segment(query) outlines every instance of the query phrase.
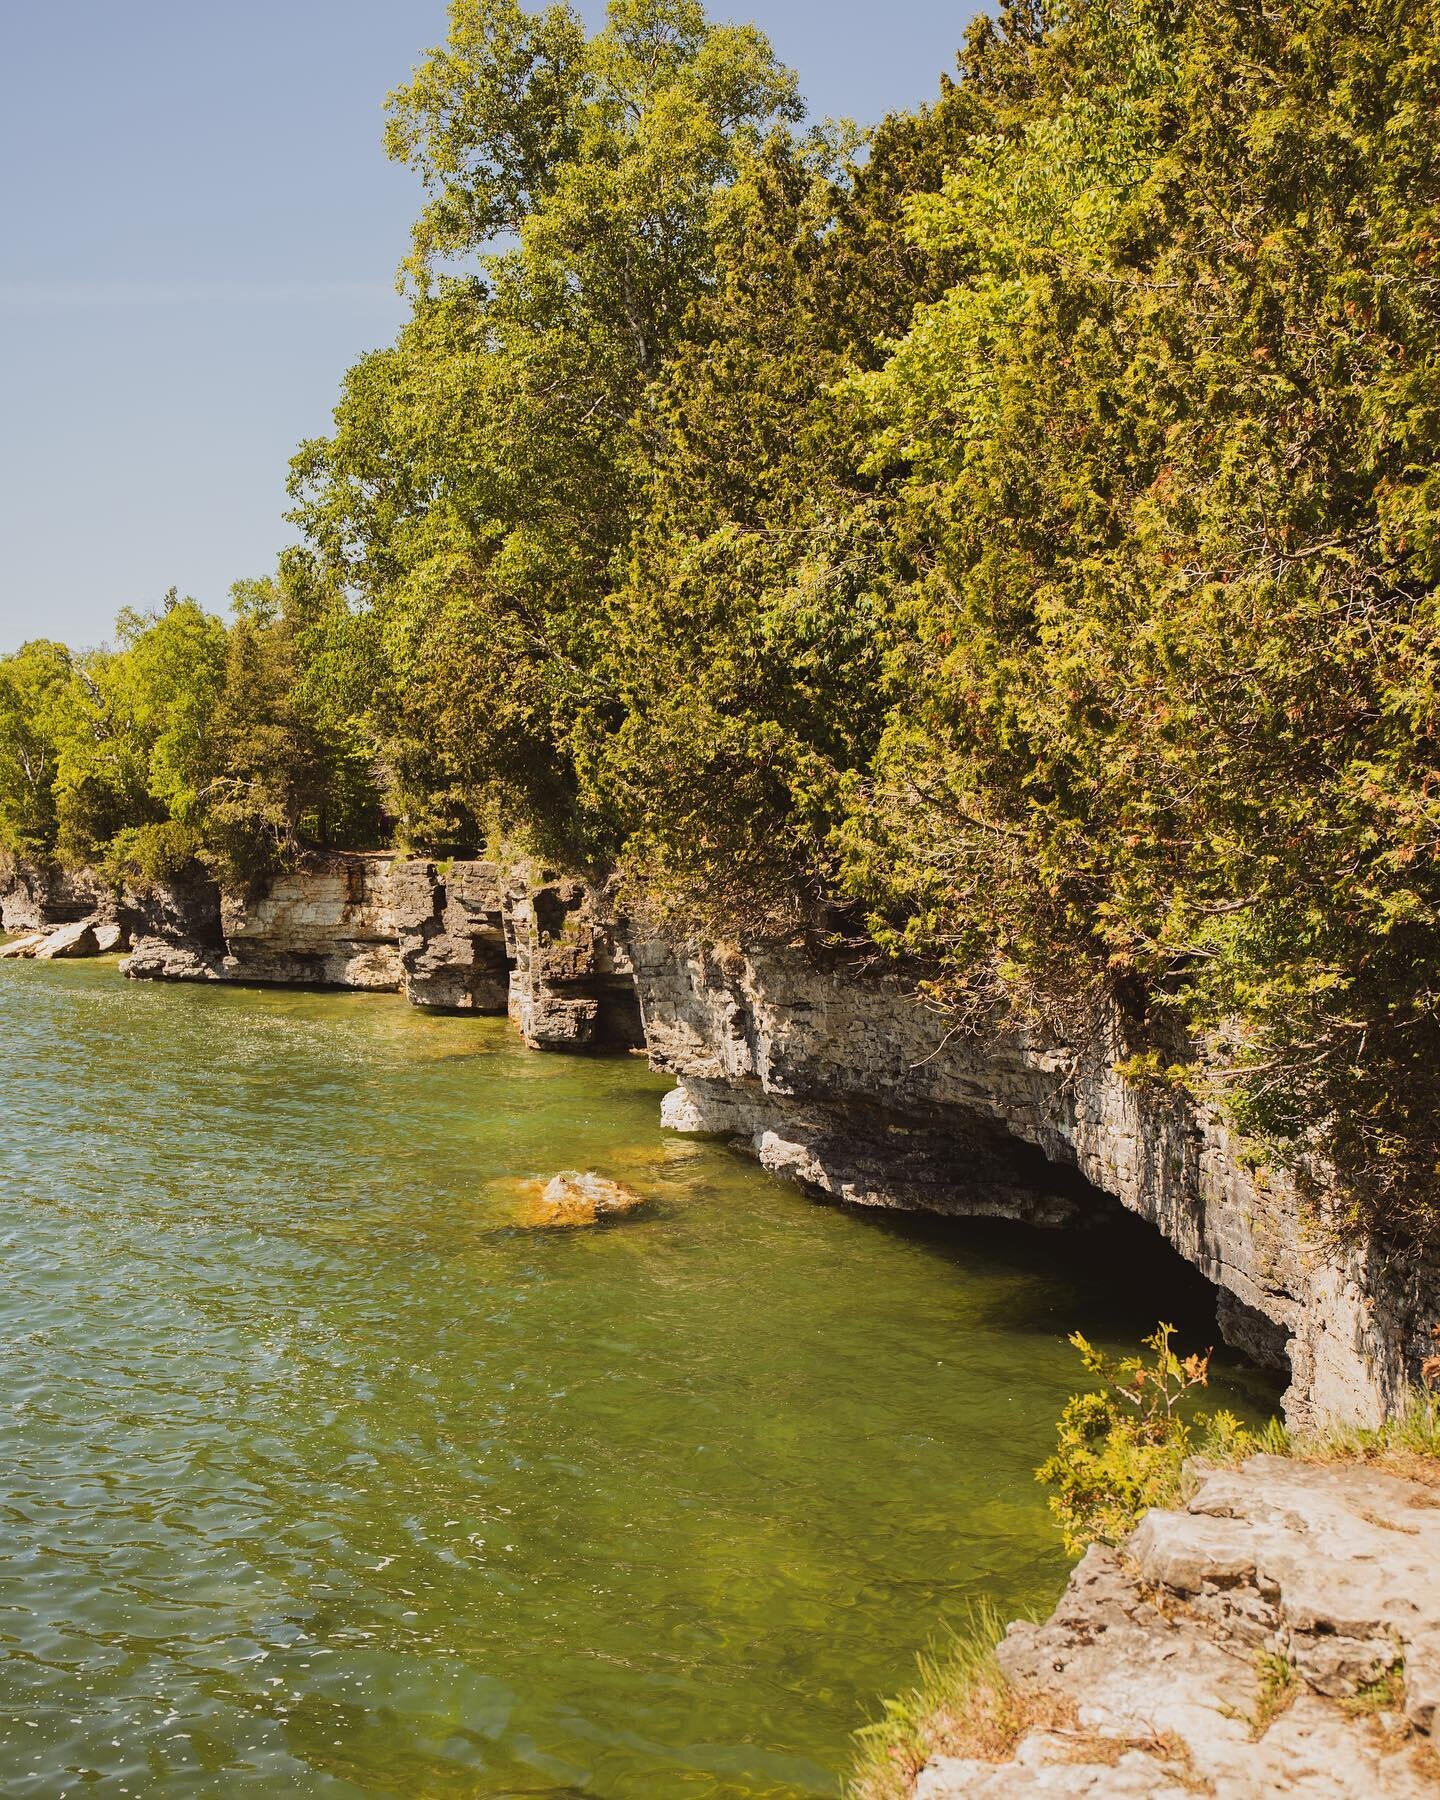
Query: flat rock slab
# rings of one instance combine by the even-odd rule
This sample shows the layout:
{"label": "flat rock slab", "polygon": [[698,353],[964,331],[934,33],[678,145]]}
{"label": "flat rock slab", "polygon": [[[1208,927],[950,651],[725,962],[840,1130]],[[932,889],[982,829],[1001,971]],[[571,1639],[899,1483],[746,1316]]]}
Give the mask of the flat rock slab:
{"label": "flat rock slab", "polygon": [[1094,1546],[1078,1565],[1054,1614],[1044,1625],[1013,1624],[996,1655],[1010,1684],[1067,1724],[1028,1729],[1004,1764],[936,1755],[915,1783],[916,1800],[1023,1800],[1031,1795],[1162,1796],[1201,1793],[1232,1800],[1294,1795],[1314,1800],[1437,1800],[1440,1768],[1433,1741],[1440,1690],[1440,1487],[1360,1464],[1317,1465],[1262,1455],[1233,1470],[1192,1465],[1198,1486],[1184,1508],[1150,1512],[1121,1552]]}
{"label": "flat rock slab", "polygon": [[33,953],[36,960],[43,961],[86,957],[98,954],[95,921],[86,920],[62,926],[48,933]]}
{"label": "flat rock slab", "polygon": [[34,957],[38,949],[45,941],[46,934],[42,932],[31,932],[18,937],[0,947],[0,959],[26,959]]}
{"label": "flat rock slab", "polygon": [[1440,1696],[1440,1489],[1357,1463],[1315,1467],[1280,1457],[1253,1457],[1239,1470],[1216,1469],[1205,1475],[1186,1509],[1148,1514],[1128,1546],[1142,1578],[1182,1596],[1230,1637],[1247,1635],[1233,1623],[1247,1607],[1253,1630],[1271,1625],[1268,1636],[1315,1691],[1336,1698],[1352,1697],[1403,1661],[1406,1680],[1406,1713],[1414,1725],[1433,1733]]}

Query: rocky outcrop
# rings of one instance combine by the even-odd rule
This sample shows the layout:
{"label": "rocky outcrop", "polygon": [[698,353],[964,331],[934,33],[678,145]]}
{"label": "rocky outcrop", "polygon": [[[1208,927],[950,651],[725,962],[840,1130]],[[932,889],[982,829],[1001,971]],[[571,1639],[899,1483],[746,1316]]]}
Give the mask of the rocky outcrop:
{"label": "rocky outcrop", "polygon": [[99,954],[99,947],[96,924],[90,920],[83,920],[51,930],[38,944],[33,953],[36,960],[43,961],[88,957]]}
{"label": "rocky outcrop", "polygon": [[507,943],[513,963],[509,1013],[526,1042],[535,1048],[565,1050],[580,1048],[643,1048],[645,1040],[635,973],[621,927],[608,915],[602,896],[589,884],[572,879],[530,883],[521,871],[507,889],[505,914]]}
{"label": "rocky outcrop", "polygon": [[1440,1487],[1361,1465],[1318,1466],[1262,1455],[1239,1468],[1202,1470],[1188,1506],[1149,1514],[1122,1552],[1093,1547],[1076,1569],[1055,1614],[1043,1625],[1013,1624],[996,1655],[1020,1716],[1034,1721],[1002,1763],[953,1754],[933,1757],[916,1781],[915,1800],[1028,1800],[1029,1796],[1210,1794],[1228,1800],[1290,1795],[1342,1800],[1407,1799],[1440,1793],[1440,1763],[1433,1744],[1440,1688]]}
{"label": "rocky outcrop", "polygon": [[221,980],[226,950],[221,921],[221,897],[216,884],[197,871],[194,875],[161,885],[125,889],[111,896],[111,904],[132,948],[122,970],[135,978],[202,981]]}
{"label": "rocky outcrop", "polygon": [[113,920],[118,916],[119,896],[93,872],[67,870],[52,866],[34,866],[7,860],[0,869],[0,932],[17,934],[44,933],[55,927],[90,920]]}
{"label": "rocky outcrop", "polygon": [[630,1049],[643,1047],[638,997],[625,945],[597,890],[584,882],[481,861],[438,862],[359,854],[332,856],[273,879],[257,892],[223,897],[201,876],[122,901],[137,912],[136,942],[126,970],[134,978],[220,980],[402,992],[416,1006],[454,1012],[509,1014],[529,1046],[539,1049]]}
{"label": "rocky outcrop", "polygon": [[1153,1225],[1220,1290],[1220,1329],[1245,1352],[1291,1372],[1286,1414],[1295,1425],[1326,1417],[1375,1423],[1404,1395],[1440,1306],[1440,1277],[1432,1268],[1394,1272],[1366,1246],[1338,1257],[1311,1243],[1294,1185],[1255,1164],[1221,1120],[1182,1093],[1136,1085],[1115,1070],[1128,1051],[1120,1019],[1111,1015],[1075,1039],[1004,1021],[965,1031],[924,1004],[905,981],[839,961],[820,964],[796,948],[713,954],[653,937],[632,946],[650,1057],[679,1083],[663,1111],[675,1130],[720,1135],[750,1150],[766,1167],[844,1202],[965,1214],[991,1213],[1044,1223],[1080,1222],[1117,1201]]}
{"label": "rocky outcrop", "polygon": [[394,863],[387,878],[405,994],[414,1005],[450,1011],[504,1014],[509,1004],[510,972],[505,929],[504,881],[499,866],[489,861],[458,861],[443,865],[414,861]]}
{"label": "rocky outcrop", "polygon": [[250,983],[339,987],[371,991],[393,991],[402,985],[402,972],[391,905],[390,876],[393,858],[357,855],[333,858],[316,867],[275,877],[259,892],[221,898],[221,929],[226,951],[220,966],[221,977]]}
{"label": "rocky outcrop", "polygon": [[104,894],[89,877],[18,871],[2,901],[11,929],[114,919],[135,942],[125,970],[135,978],[304,984],[403,992],[413,1004],[451,1011],[509,1015],[529,1046],[550,1050],[648,1048],[654,1065],[676,1078],[663,1118],[676,1131],[720,1135],[813,1192],[848,1204],[1002,1216],[1050,1226],[1085,1226],[1123,1206],[1151,1223],[1217,1287],[1220,1330],[1231,1345],[1290,1373],[1287,1414],[1295,1425],[1326,1417],[1374,1423],[1404,1392],[1440,1307],[1440,1268],[1393,1268],[1368,1245],[1334,1256],[1312,1241],[1293,1185],[1256,1165],[1220,1119],[1181,1093],[1138,1086],[1115,1072],[1128,1047],[1119,1017],[1099,1018],[1083,1035],[1001,1023],[964,1031],[916,997],[913,983],[845,959],[817,960],[796,948],[714,951],[617,920],[603,891],[581,880],[483,860],[442,863],[375,854],[326,856],[247,895],[223,898],[203,873],[142,893]]}
{"label": "rocky outcrop", "polygon": [[540,1195],[536,1223],[548,1226],[592,1225],[633,1213],[645,1207],[645,1197],[632,1189],[594,1173],[573,1171],[554,1176]]}

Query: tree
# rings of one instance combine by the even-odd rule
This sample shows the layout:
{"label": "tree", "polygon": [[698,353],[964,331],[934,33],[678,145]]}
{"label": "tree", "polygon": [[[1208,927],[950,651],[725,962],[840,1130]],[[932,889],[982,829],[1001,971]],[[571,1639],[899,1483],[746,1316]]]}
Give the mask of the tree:
{"label": "tree", "polygon": [[[713,27],[692,0],[614,0],[605,29],[590,39],[568,7],[531,15],[509,0],[453,0],[449,41],[391,101],[391,149],[418,167],[432,191],[408,270],[418,289],[414,317],[397,344],[351,371],[331,439],[306,446],[296,464],[297,515],[327,575],[370,614],[395,678],[387,717],[378,720],[402,783],[467,794],[472,817],[497,802],[574,856],[593,852],[594,821],[584,817],[567,742],[578,709],[619,711],[597,674],[605,597],[633,530],[642,467],[635,412],[683,335],[689,304],[712,278],[716,213],[743,150],[770,121],[799,114],[793,83],[753,27]],[[436,275],[438,262],[475,256],[477,274]]]}
{"label": "tree", "polygon": [[942,995],[997,969],[1007,990],[1110,992],[1135,1020],[1135,1076],[1190,1081],[1305,1171],[1313,1154],[1340,1172],[1352,1208],[1397,1237],[1429,1230],[1436,1211],[1440,795],[1435,696],[1440,510],[1432,447],[1440,436],[1440,292],[1430,272],[1440,227],[1440,151],[1430,130],[1440,78],[1436,7],[1349,0],[1267,10],[1240,0],[1198,9],[1137,2],[1057,9],[1032,52],[1033,98],[915,216],[919,240],[970,260],[974,272],[919,315],[885,370],[868,381],[878,432],[870,467],[904,475],[909,529],[927,556],[891,674],[906,685],[847,828],[847,879],[883,939],[941,964]]}
{"label": "tree", "polygon": [[45,858],[53,852],[58,829],[54,790],[62,743],[68,735],[76,702],[76,686],[70,653],[63,645],[36,639],[0,662],[0,846],[25,858]]}
{"label": "tree", "polygon": [[895,232],[913,196],[939,186],[945,167],[985,114],[953,84],[931,110],[889,121],[863,146],[818,133],[803,143],[777,132],[745,155],[718,229],[716,278],[693,303],[684,342],[648,395],[640,418],[647,460],[646,505],[622,581],[607,609],[601,668],[622,716],[601,705],[582,717],[580,762],[590,809],[605,820],[635,894],[726,935],[811,928],[837,896],[833,833],[843,813],[843,776],[872,757],[887,706],[884,655],[895,601],[913,571],[893,528],[896,484],[862,476],[863,426],[844,379],[882,360],[881,338],[906,324],[917,301],[942,291],[946,265]]}

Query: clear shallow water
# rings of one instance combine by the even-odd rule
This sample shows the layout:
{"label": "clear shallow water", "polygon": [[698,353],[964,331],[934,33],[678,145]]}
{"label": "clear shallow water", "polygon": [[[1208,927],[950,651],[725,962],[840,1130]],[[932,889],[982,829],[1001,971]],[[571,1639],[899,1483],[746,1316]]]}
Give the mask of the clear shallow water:
{"label": "clear shallow water", "polygon": [[[0,1549],[0,1789],[5,1795],[288,1796],[786,1796],[835,1794],[854,1728],[912,1676],[914,1652],[983,1594],[1008,1611],[1051,1603],[1066,1569],[1033,1474],[1078,1367],[1063,1338],[1075,1326],[1115,1346],[1138,1339],[1162,1311],[1213,1333],[1196,1285],[1143,1238],[1085,1243],[847,1213],[814,1204],[721,1149],[665,1138],[656,1125],[662,1083],[638,1063],[527,1055],[501,1022],[426,1017],[389,998],[127,985],[105,965],[0,965]],[[655,1195],[650,1214],[594,1232],[537,1232],[522,1225],[525,1183],[574,1166],[595,1168]],[[1268,1391],[1237,1375],[1222,1397],[1252,1412]]]}

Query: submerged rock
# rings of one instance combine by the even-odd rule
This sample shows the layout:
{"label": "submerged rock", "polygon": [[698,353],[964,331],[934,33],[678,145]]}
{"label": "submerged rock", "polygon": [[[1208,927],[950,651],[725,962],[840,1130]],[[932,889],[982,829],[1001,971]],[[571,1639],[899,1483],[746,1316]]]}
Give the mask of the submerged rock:
{"label": "submerged rock", "polygon": [[603,1220],[632,1213],[645,1204],[645,1197],[629,1188],[594,1173],[571,1172],[560,1173],[549,1182],[539,1200],[538,1223],[565,1226],[595,1224]]}

